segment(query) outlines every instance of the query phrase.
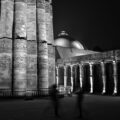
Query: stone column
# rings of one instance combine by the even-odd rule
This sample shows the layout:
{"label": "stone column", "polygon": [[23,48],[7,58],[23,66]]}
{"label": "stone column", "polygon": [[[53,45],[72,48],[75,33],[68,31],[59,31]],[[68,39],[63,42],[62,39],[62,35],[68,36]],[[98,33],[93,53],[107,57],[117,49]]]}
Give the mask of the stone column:
{"label": "stone column", "polygon": [[15,29],[14,38],[15,36],[14,43],[14,54],[13,52],[14,58],[14,92],[15,90],[17,95],[22,95],[24,94],[26,90],[27,76],[26,77],[27,71],[26,67],[27,63],[27,60],[26,62],[27,56],[27,48],[26,31],[27,27],[26,26],[27,23],[25,22],[27,21],[26,16],[27,7],[26,0],[15,0]]}
{"label": "stone column", "polygon": [[66,91],[67,81],[67,77],[66,70],[66,66],[64,66],[64,87]]}
{"label": "stone column", "polygon": [[90,93],[93,93],[93,64],[91,63],[89,63],[90,71]]}
{"label": "stone column", "polygon": [[3,37],[7,38],[10,38],[11,40],[12,36],[13,23],[13,19],[14,15],[13,16],[14,12],[14,0],[1,0],[0,3],[1,1],[0,5],[1,3],[0,8],[0,38],[5,38]]}
{"label": "stone column", "polygon": [[79,67],[80,72],[79,70],[80,74],[79,72],[80,78],[80,86],[82,90],[83,86],[83,75],[82,77],[83,73],[82,64],[80,64]]}
{"label": "stone column", "polygon": [[12,65],[12,45],[13,41],[12,37],[13,25],[14,9],[14,1],[12,0],[0,0],[0,88],[9,90],[5,92],[9,93],[7,92],[9,91],[13,91],[12,72],[13,72]]}
{"label": "stone column", "polygon": [[117,65],[116,61],[113,61],[113,73],[114,85],[114,89],[113,94],[117,94],[118,90],[117,89],[117,82],[118,84],[117,75]]}
{"label": "stone column", "polygon": [[35,42],[36,38],[36,0],[27,0],[27,40],[34,40]]}
{"label": "stone column", "polygon": [[103,85],[102,94],[105,94],[106,92],[106,79],[105,70],[105,66],[104,62],[101,62],[101,67],[102,77],[102,81]]}
{"label": "stone column", "polygon": [[59,66],[57,66],[56,69],[56,84],[58,88],[59,82]]}
{"label": "stone column", "polygon": [[53,19],[52,8],[51,2],[53,1],[47,0],[45,2],[45,9],[46,23],[46,37],[48,45],[48,71],[49,85],[50,86],[55,83],[55,52],[54,42],[53,27],[53,22],[52,24]]}
{"label": "stone column", "polygon": [[45,6],[45,0],[37,0],[37,14],[36,12],[37,16],[36,15],[37,19],[37,31],[38,35],[37,33],[38,49],[38,70],[39,68],[38,73],[38,83],[39,83],[38,87],[39,91],[41,91],[42,94],[46,94],[49,92],[47,91],[49,86],[48,75],[48,46],[46,36],[46,21]]}
{"label": "stone column", "polygon": [[48,44],[54,45],[53,31],[53,26],[52,19],[53,21],[52,7],[51,3],[48,1],[44,2],[46,3],[45,6],[46,22],[46,26],[47,40]]}
{"label": "stone column", "polygon": [[38,76],[37,75],[38,71],[37,66],[38,62],[37,64],[37,40],[35,39],[37,39],[36,35],[37,37],[36,32],[36,0],[27,0],[27,88],[26,90],[29,95],[32,94],[30,95],[34,94],[32,93],[37,94],[38,86],[37,87],[38,83],[38,79],[37,81]]}
{"label": "stone column", "polygon": [[73,66],[71,64],[70,68],[71,66],[71,92],[73,92]]}

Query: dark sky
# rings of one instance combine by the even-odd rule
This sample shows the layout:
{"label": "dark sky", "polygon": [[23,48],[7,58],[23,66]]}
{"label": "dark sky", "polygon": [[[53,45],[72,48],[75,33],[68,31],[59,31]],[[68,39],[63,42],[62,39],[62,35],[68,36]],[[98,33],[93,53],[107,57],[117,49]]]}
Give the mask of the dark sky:
{"label": "dark sky", "polygon": [[80,41],[82,41],[87,48],[92,50],[93,48],[97,46],[104,50],[120,49],[119,39],[118,32],[118,14],[119,16],[118,7],[118,1],[117,3],[113,2],[97,1],[92,2],[89,0],[90,1],[80,0],[53,0],[53,11],[54,31],[54,36],[56,37],[59,32],[63,30],[67,31],[71,36]]}

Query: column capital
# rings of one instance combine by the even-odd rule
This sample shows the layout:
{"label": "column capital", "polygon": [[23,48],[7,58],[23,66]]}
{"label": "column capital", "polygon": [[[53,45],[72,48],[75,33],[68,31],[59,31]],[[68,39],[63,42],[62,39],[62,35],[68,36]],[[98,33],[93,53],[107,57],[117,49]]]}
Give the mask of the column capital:
{"label": "column capital", "polygon": [[100,63],[103,67],[105,64],[105,62],[101,61]]}
{"label": "column capital", "polygon": [[94,63],[89,63],[90,69],[90,73],[92,76],[92,72],[93,70],[92,71],[93,64]]}
{"label": "column capital", "polygon": [[64,74],[66,77],[66,70],[67,66],[64,66]]}
{"label": "column capital", "polygon": [[66,68],[68,67],[64,65],[65,66],[63,66],[65,70]]}
{"label": "column capital", "polygon": [[59,66],[57,66],[54,68],[59,69]]}
{"label": "column capital", "polygon": [[118,62],[115,60],[113,60],[112,63],[115,64]]}
{"label": "column capital", "polygon": [[105,64],[105,62],[103,61],[99,62],[102,64]]}
{"label": "column capital", "polygon": [[73,65],[70,65],[70,67],[73,67]]}
{"label": "column capital", "polygon": [[91,67],[94,63],[93,62],[89,62],[89,64]]}
{"label": "column capital", "polygon": [[83,64],[79,64],[79,66],[83,66]]}

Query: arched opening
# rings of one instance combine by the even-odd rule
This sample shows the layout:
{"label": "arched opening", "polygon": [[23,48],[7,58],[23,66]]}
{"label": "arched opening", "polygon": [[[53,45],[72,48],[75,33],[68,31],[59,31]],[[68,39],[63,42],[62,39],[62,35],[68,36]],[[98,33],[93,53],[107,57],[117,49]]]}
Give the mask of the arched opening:
{"label": "arched opening", "polygon": [[106,63],[105,66],[106,80],[106,93],[111,95],[112,94],[113,94],[114,85],[113,72],[113,64],[111,63]]}
{"label": "arched opening", "polygon": [[102,81],[102,72],[101,65],[99,64],[94,64],[93,67],[93,72],[94,86],[94,93],[98,94],[102,93],[103,84]]}
{"label": "arched opening", "polygon": [[74,65],[73,68],[73,92],[74,92],[80,88],[80,73],[79,70],[80,72],[79,65]]}
{"label": "arched opening", "polygon": [[71,67],[69,66],[68,65],[66,69],[67,81],[67,86],[71,86]]}
{"label": "arched opening", "polygon": [[117,73],[118,85],[117,83],[118,90],[118,94],[120,94],[120,61],[118,61],[117,64]]}
{"label": "arched opening", "polygon": [[78,64],[76,67],[76,84],[75,82],[76,86],[76,89],[77,91],[80,87],[80,68]]}
{"label": "arched opening", "polygon": [[75,86],[76,80],[76,65],[74,65],[72,71],[73,69],[73,92],[75,92],[75,88],[76,84]]}
{"label": "arched opening", "polygon": [[84,80],[83,84],[83,88],[84,92],[87,92],[87,94],[90,90],[90,69],[89,64],[87,64],[83,66],[83,82]]}
{"label": "arched opening", "polygon": [[58,79],[59,77],[58,85],[60,86],[64,86],[64,67],[62,66],[60,66],[58,72]]}

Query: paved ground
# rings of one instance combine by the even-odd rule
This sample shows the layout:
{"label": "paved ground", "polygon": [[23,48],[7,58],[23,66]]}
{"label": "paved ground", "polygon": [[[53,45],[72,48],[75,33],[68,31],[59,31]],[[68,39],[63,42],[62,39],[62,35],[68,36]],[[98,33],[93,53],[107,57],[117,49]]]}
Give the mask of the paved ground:
{"label": "paved ground", "polygon": [[[61,118],[56,118],[54,115],[53,109],[51,103],[52,102],[48,99],[36,99],[27,101],[23,100],[0,100],[0,120],[80,120],[75,116],[78,116],[78,112],[76,106],[76,96],[72,96],[74,97],[67,97],[61,98],[60,102],[60,106],[59,110]],[[85,95],[83,105],[83,113],[85,120],[120,120],[120,97],[99,96],[91,95]]]}

